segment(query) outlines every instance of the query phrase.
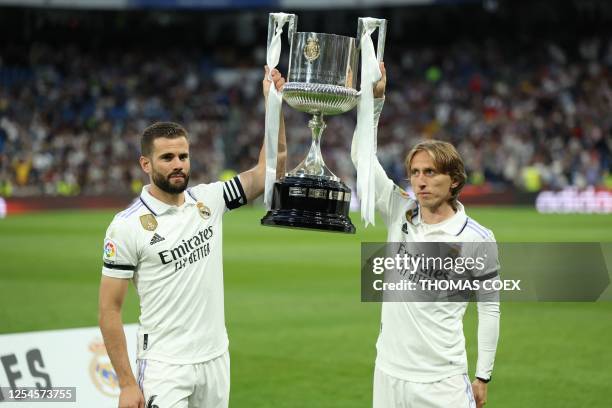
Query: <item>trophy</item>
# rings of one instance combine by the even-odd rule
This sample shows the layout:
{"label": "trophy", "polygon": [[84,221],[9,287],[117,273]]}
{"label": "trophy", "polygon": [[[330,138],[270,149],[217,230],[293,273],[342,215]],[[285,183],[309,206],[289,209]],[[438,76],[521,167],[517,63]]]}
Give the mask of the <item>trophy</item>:
{"label": "trophy", "polygon": [[[312,134],[312,142],[308,153],[301,163],[274,184],[270,209],[261,221],[261,225],[311,229],[336,232],[355,233],[355,228],[349,217],[351,190],[326,166],[321,153],[321,137],[326,125],[323,117],[349,112],[357,105],[361,92],[357,91],[358,67],[360,50],[356,38],[332,34],[309,32],[297,32],[297,16],[289,15],[289,26],[290,56],[286,82],[282,94],[283,100],[294,109],[313,115],[308,124]],[[377,48],[378,60],[382,60],[386,30],[386,20],[378,18],[375,22],[379,31]],[[270,14],[268,32],[268,48],[275,30],[275,14]],[[361,38],[365,19],[358,18],[357,40]]]}

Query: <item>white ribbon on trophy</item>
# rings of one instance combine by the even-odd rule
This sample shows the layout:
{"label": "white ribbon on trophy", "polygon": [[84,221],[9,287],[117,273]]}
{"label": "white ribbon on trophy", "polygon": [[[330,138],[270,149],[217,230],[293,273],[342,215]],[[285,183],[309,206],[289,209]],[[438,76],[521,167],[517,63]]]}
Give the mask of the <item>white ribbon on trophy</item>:
{"label": "white ribbon on trophy", "polygon": [[372,32],[379,26],[379,20],[372,18],[363,18],[364,27],[359,40],[361,49],[361,94],[357,109],[357,123],[354,138],[356,138],[358,155],[357,172],[357,188],[361,202],[361,215],[366,227],[370,224],[375,225],[375,203],[374,166],[376,162],[376,150],[377,146],[376,135],[373,131],[374,123],[374,107],[373,86],[382,76],[371,36]]}
{"label": "white ribbon on trophy", "polygon": [[[271,209],[273,186],[276,179],[277,155],[278,149],[278,137],[282,104],[282,93],[277,91],[273,83],[270,85],[265,116],[265,146],[266,168],[264,199],[264,203],[267,209]],[[282,46],[280,37],[283,31],[283,27],[289,19],[290,15],[283,13],[272,13],[275,23],[275,31],[267,49],[267,63],[269,70],[268,80],[271,80],[271,72],[278,64]]]}

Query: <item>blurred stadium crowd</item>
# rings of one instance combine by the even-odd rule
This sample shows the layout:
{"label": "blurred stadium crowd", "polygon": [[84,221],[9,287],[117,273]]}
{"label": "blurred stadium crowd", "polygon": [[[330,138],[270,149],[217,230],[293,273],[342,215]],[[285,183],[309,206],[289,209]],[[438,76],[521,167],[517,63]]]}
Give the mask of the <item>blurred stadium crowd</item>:
{"label": "blurred stadium crowd", "polygon": [[[99,51],[66,46],[59,49],[39,42],[28,49],[12,50],[11,61],[22,60],[21,64],[0,63],[0,194],[17,196],[45,194],[56,195],[131,193],[138,192],[144,179],[138,164],[140,130],[156,120],[172,120],[184,124],[191,134],[192,181],[211,181],[248,168],[256,162],[263,136],[264,116],[261,88],[265,47],[259,46],[249,56],[227,47],[208,52],[180,48],[158,52],[133,50]],[[378,156],[390,175],[400,184],[405,177],[403,159],[408,149],[421,138],[438,138],[454,142],[466,161],[470,183],[537,191],[546,188],[601,186],[612,188],[612,39],[590,38],[576,42],[576,49],[567,49],[548,41],[523,52],[509,51],[516,48],[492,40],[481,43],[458,41],[452,45],[411,48],[388,44],[386,63],[389,80],[385,107],[382,115],[378,139]],[[355,121],[354,113],[327,118],[328,127],[322,137],[322,150],[329,168],[347,181],[355,176],[348,154]],[[305,156],[310,140],[308,117],[285,106],[290,166],[295,166]]]}

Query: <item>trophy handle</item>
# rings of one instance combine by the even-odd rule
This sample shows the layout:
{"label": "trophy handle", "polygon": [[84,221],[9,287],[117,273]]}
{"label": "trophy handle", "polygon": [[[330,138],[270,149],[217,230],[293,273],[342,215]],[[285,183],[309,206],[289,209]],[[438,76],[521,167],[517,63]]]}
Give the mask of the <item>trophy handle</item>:
{"label": "trophy handle", "polygon": [[[377,59],[379,63],[383,61],[386,36],[387,20],[385,19],[372,19],[377,21],[376,22],[378,30],[377,49]],[[361,46],[360,45],[360,41],[364,28],[364,22],[365,18],[358,18],[357,43],[357,47]]]}
{"label": "trophy handle", "polygon": [[[274,36],[279,13],[269,13],[268,35],[267,40],[267,47],[269,47],[273,37]],[[298,18],[295,14],[288,14],[288,40],[291,45],[293,40],[293,35],[296,31]]]}

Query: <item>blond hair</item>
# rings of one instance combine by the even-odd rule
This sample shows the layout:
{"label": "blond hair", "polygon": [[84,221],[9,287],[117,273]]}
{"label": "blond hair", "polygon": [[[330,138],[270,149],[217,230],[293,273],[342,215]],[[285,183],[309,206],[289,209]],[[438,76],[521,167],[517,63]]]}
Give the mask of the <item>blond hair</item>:
{"label": "blond hair", "polygon": [[408,154],[405,161],[405,165],[408,175],[410,175],[410,164],[415,154],[422,151],[427,152],[433,160],[436,172],[449,175],[453,183],[457,183],[457,186],[451,188],[451,196],[448,202],[455,211],[457,208],[457,199],[459,194],[466,182],[467,177],[463,160],[453,145],[449,143],[437,140],[427,140],[419,143],[412,148]]}

